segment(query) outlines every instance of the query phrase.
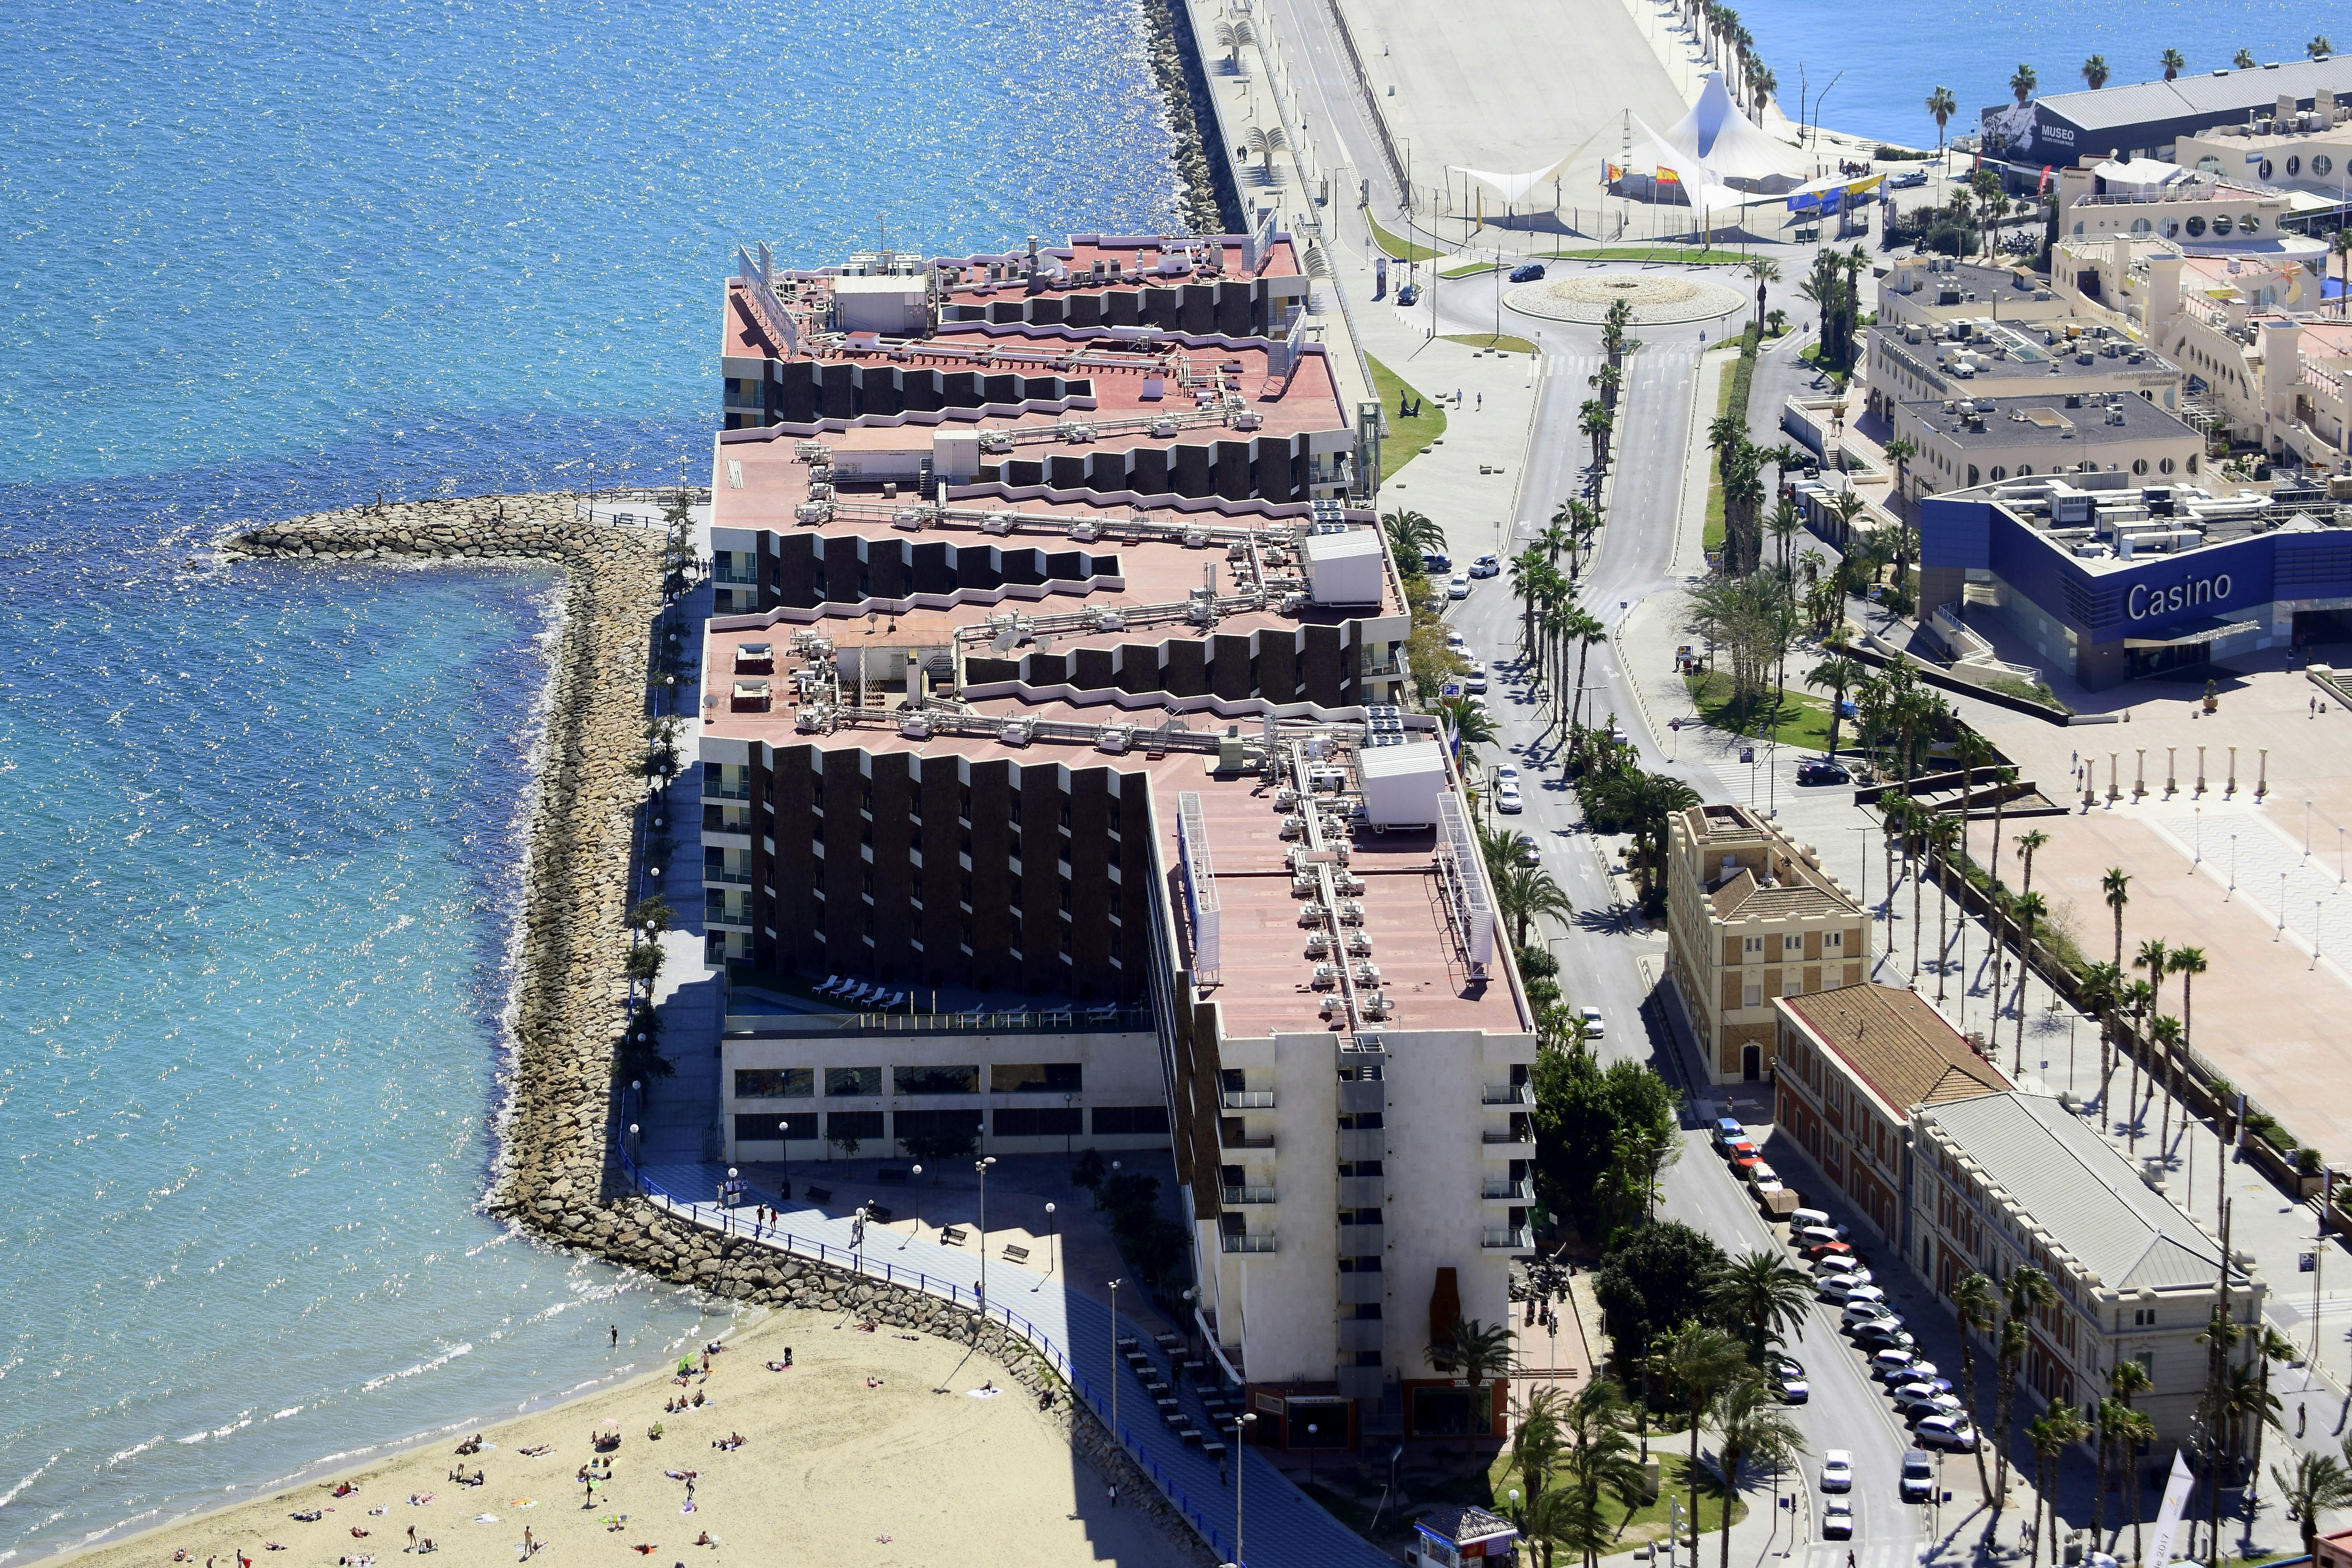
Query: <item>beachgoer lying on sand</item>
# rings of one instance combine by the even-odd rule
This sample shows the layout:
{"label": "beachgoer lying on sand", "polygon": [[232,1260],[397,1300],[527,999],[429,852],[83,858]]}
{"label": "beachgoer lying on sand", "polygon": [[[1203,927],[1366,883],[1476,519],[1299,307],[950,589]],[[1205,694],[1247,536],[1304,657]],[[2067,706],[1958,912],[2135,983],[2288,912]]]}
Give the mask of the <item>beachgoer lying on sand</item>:
{"label": "beachgoer lying on sand", "polygon": [[363,1538],[368,1536],[371,1532],[366,1529],[353,1525],[350,1530],[351,1534],[355,1538]]}
{"label": "beachgoer lying on sand", "polygon": [[191,1560],[189,1552],[184,1548],[175,1549],[172,1561],[175,1563],[184,1563]]}
{"label": "beachgoer lying on sand", "polygon": [[323,1509],[314,1508],[310,1510],[296,1512],[289,1516],[298,1521],[308,1522],[320,1521],[323,1516]]}
{"label": "beachgoer lying on sand", "polygon": [[859,1322],[857,1326],[858,1331],[869,1333],[877,1331],[879,1325],[877,1319],[868,1317]]}
{"label": "beachgoer lying on sand", "polygon": [[[266,1542],[264,1547],[265,1551],[280,1552],[288,1550],[282,1543],[272,1542]],[[249,1564],[252,1560],[240,1558],[242,1563]]]}
{"label": "beachgoer lying on sand", "polygon": [[883,1381],[870,1376],[866,1381],[866,1385],[870,1389],[877,1389],[884,1386]]}
{"label": "beachgoer lying on sand", "polygon": [[415,1550],[420,1554],[434,1552],[437,1551],[437,1544],[431,1537],[422,1539]]}
{"label": "beachgoer lying on sand", "polygon": [[552,1444],[541,1444],[519,1449],[520,1454],[524,1457],[540,1457],[551,1451]]}
{"label": "beachgoer lying on sand", "polygon": [[436,1494],[428,1492],[426,1493],[411,1493],[407,1500],[413,1506],[428,1506],[434,1501]]}
{"label": "beachgoer lying on sand", "polygon": [[657,1549],[657,1543],[635,1543],[631,1549],[643,1555],[649,1555]]}
{"label": "beachgoer lying on sand", "polygon": [[381,1516],[388,1513],[388,1508],[384,1506],[378,1506],[366,1510],[370,1516]]}
{"label": "beachgoer lying on sand", "polygon": [[358,1488],[350,1482],[343,1482],[337,1485],[330,1495],[339,1498],[352,1495],[357,1491]]}

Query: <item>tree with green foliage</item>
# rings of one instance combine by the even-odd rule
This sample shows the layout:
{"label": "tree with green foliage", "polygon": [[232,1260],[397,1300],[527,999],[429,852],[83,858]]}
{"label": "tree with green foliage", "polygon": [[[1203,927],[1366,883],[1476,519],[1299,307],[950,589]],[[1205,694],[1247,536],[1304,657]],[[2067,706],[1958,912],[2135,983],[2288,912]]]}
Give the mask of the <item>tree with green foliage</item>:
{"label": "tree with green foliage", "polygon": [[639,1000],[614,1050],[612,1074],[616,1082],[648,1082],[675,1076],[676,1068],[660,1051],[661,1021],[659,1013],[647,1000]]}
{"label": "tree with green foliage", "polygon": [[[1638,1360],[1683,1324],[1706,1322],[1710,1315],[1706,1285],[1722,1267],[1726,1255],[1712,1239],[1677,1221],[1664,1220],[1630,1229],[1612,1238],[1593,1284],[1594,1297],[1605,1314],[1608,1331],[1623,1359]],[[1737,1343],[1727,1339],[1735,1356],[1744,1361]]]}
{"label": "tree with green foliage", "polygon": [[1416,577],[1425,575],[1424,554],[1445,552],[1446,542],[1443,528],[1419,510],[1402,510],[1383,514],[1381,523],[1401,575]]}
{"label": "tree with green foliage", "polygon": [[1750,1359],[1759,1366],[1772,1345],[1781,1341],[1785,1332],[1793,1329],[1800,1336],[1813,1302],[1815,1281],[1776,1250],[1754,1249],[1731,1257],[1706,1285],[1706,1300],[1719,1321],[1740,1324],[1747,1336]]}
{"label": "tree with green foliage", "polygon": [[1741,1465],[1752,1460],[1773,1471],[1793,1468],[1806,1448],[1801,1431],[1782,1408],[1775,1392],[1759,1369],[1749,1367],[1714,1395],[1710,1414],[1716,1428],[1725,1490],[1721,1522],[1719,1568],[1730,1568],[1729,1542]]}
{"label": "tree with green foliage", "polygon": [[[1699,1521],[1698,1491],[1702,1472],[1698,1458],[1699,1444],[1706,1411],[1720,1393],[1753,1373],[1736,1340],[1724,1330],[1697,1321],[1686,1321],[1667,1338],[1663,1347],[1663,1362],[1668,1383],[1682,1402],[1688,1423],[1689,1449],[1686,1472],[1690,1499],[1687,1517],[1695,1533]],[[1727,1475],[1723,1507],[1728,1516],[1736,1489]]]}
{"label": "tree with green foliage", "polygon": [[1587,1051],[1547,1049],[1540,1052],[1530,1072],[1535,1090],[1534,1123],[1538,1174],[1552,1212],[1573,1218],[1591,1241],[1604,1240],[1609,1173],[1619,1161],[1619,1135],[1631,1128],[1654,1137],[1676,1135],[1678,1101],[1672,1088],[1645,1064],[1623,1058],[1602,1065]]}
{"label": "tree with green foliage", "polygon": [[1426,1351],[1432,1365],[1468,1385],[1474,1433],[1484,1435],[1492,1429],[1490,1388],[1512,1373],[1513,1333],[1507,1321],[1490,1324],[1475,1319],[1456,1318],[1445,1334],[1431,1342]]}

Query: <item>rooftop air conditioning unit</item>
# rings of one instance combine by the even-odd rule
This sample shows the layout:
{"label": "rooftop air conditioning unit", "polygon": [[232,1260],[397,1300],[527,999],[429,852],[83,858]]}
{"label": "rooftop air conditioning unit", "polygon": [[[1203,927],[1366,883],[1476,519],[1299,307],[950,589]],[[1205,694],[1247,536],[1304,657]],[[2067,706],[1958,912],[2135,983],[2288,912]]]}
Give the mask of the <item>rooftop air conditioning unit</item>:
{"label": "rooftop air conditioning unit", "polygon": [[1030,743],[1034,731],[1034,721],[1024,719],[1007,721],[1001,728],[998,738],[1001,743],[1009,747],[1024,747]]}
{"label": "rooftop air conditioning unit", "polygon": [[1078,542],[1093,542],[1100,538],[1103,527],[1098,521],[1086,520],[1073,523],[1069,530],[1069,539]]}
{"label": "rooftop air conditioning unit", "polygon": [[899,530],[911,531],[919,531],[924,525],[924,514],[921,509],[908,508],[899,510],[893,514],[892,526]]}
{"label": "rooftop air conditioning unit", "polygon": [[1014,525],[1016,514],[1010,512],[991,512],[982,520],[980,526],[982,532],[994,535],[1005,535],[1011,532]]}
{"label": "rooftop air conditioning unit", "polygon": [[1011,436],[1000,431],[983,431],[978,435],[978,446],[982,451],[992,454],[1002,454],[1010,452],[1012,448]]}

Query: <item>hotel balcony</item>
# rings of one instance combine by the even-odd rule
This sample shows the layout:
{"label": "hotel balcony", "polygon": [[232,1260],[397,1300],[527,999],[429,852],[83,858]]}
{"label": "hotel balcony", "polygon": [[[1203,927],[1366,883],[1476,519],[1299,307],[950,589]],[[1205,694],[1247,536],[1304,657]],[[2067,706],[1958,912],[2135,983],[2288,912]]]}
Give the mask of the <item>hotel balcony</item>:
{"label": "hotel balcony", "polygon": [[1244,1091],[1226,1090],[1221,1094],[1221,1104],[1226,1110],[1270,1110],[1276,1107],[1276,1093],[1271,1090],[1248,1090]]}
{"label": "hotel balcony", "polygon": [[748,801],[750,797],[749,783],[728,784],[711,776],[707,771],[702,784],[701,799],[705,801]]}
{"label": "hotel balcony", "polygon": [[722,894],[712,892],[706,900],[704,921],[705,926],[722,926],[750,931],[751,924],[751,913],[748,901],[729,902]]}
{"label": "hotel balcony", "polygon": [[1483,1182],[1480,1194],[1482,1201],[1507,1201],[1523,1203],[1532,1202],[1531,1184],[1528,1180],[1488,1177]]}
{"label": "hotel balcony", "polygon": [[706,885],[719,884],[748,886],[751,883],[751,875],[747,868],[707,863],[703,866],[702,880]]}
{"label": "hotel balcony", "polygon": [[1487,1249],[1528,1249],[1531,1245],[1529,1231],[1524,1226],[1489,1227],[1481,1227],[1481,1247]]}
{"label": "hotel balcony", "polygon": [[1485,1086],[1482,1094],[1482,1103],[1488,1106],[1515,1105],[1533,1105],[1532,1086],[1524,1084],[1489,1084]]}
{"label": "hotel balcony", "polygon": [[1221,1251],[1226,1253],[1272,1253],[1278,1251],[1276,1237],[1269,1234],[1249,1235],[1227,1235],[1221,1236]]}
{"label": "hotel balcony", "polygon": [[1245,1150],[1270,1150],[1276,1147],[1276,1139],[1271,1132],[1254,1134],[1247,1132],[1241,1118],[1231,1117],[1219,1120],[1219,1143],[1222,1148]]}
{"label": "hotel balcony", "polygon": [[718,568],[712,572],[711,580],[715,584],[751,587],[757,588],[759,580],[756,572],[730,566]]}
{"label": "hotel balcony", "polygon": [[1226,1185],[1221,1189],[1221,1201],[1226,1205],[1273,1205],[1276,1200],[1274,1187],[1270,1185]]}

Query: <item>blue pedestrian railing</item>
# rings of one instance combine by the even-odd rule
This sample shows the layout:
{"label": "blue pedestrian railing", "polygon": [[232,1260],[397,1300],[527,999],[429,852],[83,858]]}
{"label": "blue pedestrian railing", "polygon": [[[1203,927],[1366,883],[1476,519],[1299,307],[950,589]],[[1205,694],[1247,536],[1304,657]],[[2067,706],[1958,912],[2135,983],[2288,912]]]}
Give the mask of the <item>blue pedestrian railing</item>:
{"label": "blue pedestrian railing", "polygon": [[[700,1226],[780,1250],[787,1256],[802,1255],[856,1275],[919,1290],[1000,1321],[1037,1349],[1108,1428],[1111,1426],[1108,1398],[1076,1364],[1069,1353],[1038,1325],[998,1303],[981,1303],[976,1292],[918,1268],[867,1258],[859,1250],[802,1237],[719,1205],[675,1196],[645,1173],[624,1143],[618,1150],[620,1163],[638,1193],[660,1204],[665,1210]],[[1231,1555],[1229,1540],[1122,1420],[1115,1430],[1123,1451],[1143,1470],[1222,1563],[1246,1568]]]}

